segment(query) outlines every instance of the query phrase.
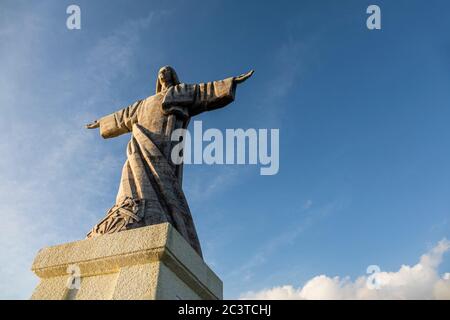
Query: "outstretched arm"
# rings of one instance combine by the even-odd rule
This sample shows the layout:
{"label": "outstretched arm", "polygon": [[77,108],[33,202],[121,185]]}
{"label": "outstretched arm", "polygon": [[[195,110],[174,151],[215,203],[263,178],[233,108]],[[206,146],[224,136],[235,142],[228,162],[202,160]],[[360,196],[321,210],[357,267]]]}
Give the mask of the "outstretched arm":
{"label": "outstretched arm", "polygon": [[250,71],[237,77],[234,77],[234,82],[240,84],[238,83],[242,83],[244,82],[253,75],[254,71],[255,70],[250,70]]}
{"label": "outstretched arm", "polygon": [[100,128],[100,133],[103,138],[112,138],[131,131],[133,124],[137,122],[137,116],[139,108],[144,100],[140,100],[123,109],[102,118],[86,125],[85,127],[88,129],[93,129]]}
{"label": "outstretched arm", "polygon": [[209,111],[224,107],[233,101],[235,97],[236,85],[244,82],[253,75],[254,71],[252,70],[237,77],[232,77],[222,80],[199,84],[194,86],[192,90],[185,90],[192,92],[193,100],[189,110],[190,115],[194,116],[205,111]]}

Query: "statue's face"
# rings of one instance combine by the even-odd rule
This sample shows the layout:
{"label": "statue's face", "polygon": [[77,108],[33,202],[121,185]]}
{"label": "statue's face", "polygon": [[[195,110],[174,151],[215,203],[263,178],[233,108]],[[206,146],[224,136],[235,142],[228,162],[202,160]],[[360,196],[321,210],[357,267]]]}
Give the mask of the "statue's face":
{"label": "statue's face", "polygon": [[158,75],[159,79],[159,80],[164,87],[169,87],[173,85],[172,80],[172,74],[169,68],[164,68],[160,70]]}

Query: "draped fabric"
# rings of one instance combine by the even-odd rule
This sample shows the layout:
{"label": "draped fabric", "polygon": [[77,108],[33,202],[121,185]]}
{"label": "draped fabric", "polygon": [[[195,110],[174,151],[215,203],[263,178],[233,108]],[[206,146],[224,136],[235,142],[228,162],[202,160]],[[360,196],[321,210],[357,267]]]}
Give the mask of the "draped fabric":
{"label": "draped fabric", "polygon": [[202,112],[224,107],[234,100],[235,90],[235,84],[232,77],[224,80],[192,85],[182,83],[142,100],[140,100],[125,108],[100,119],[100,132],[103,138],[112,138],[128,132],[133,133],[127,147],[127,159],[123,167],[121,180],[115,204],[107,213],[106,217],[97,224],[86,236],[90,237],[166,222],[170,222],[202,257],[202,252],[189,207],[182,189],[182,165],[175,165],[170,158],[173,146],[179,142],[171,141],[171,135],[174,130],[182,128],[187,128],[190,118]]}

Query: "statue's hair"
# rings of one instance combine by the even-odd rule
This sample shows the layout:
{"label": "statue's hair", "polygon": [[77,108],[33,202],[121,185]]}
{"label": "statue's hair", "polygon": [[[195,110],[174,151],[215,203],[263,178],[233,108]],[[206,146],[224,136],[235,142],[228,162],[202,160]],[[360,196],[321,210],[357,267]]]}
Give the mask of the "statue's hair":
{"label": "statue's hair", "polygon": [[167,65],[159,69],[156,84],[156,93],[159,93],[162,89],[162,85],[159,79],[159,74],[163,69],[167,69],[170,71],[172,83],[173,85],[177,85],[181,83],[180,82],[177,74],[174,68],[170,66]]}

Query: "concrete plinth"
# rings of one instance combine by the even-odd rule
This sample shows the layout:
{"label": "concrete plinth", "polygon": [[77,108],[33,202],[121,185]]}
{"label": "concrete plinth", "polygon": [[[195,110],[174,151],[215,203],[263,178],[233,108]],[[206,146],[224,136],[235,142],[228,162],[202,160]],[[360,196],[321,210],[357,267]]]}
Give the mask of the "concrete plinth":
{"label": "concrete plinth", "polygon": [[177,231],[168,223],[160,224],[116,233],[41,249],[36,257],[32,267],[33,272],[41,279],[33,294],[31,299],[55,299],[59,300],[70,299],[150,299],[223,299],[223,286],[221,281]]}

